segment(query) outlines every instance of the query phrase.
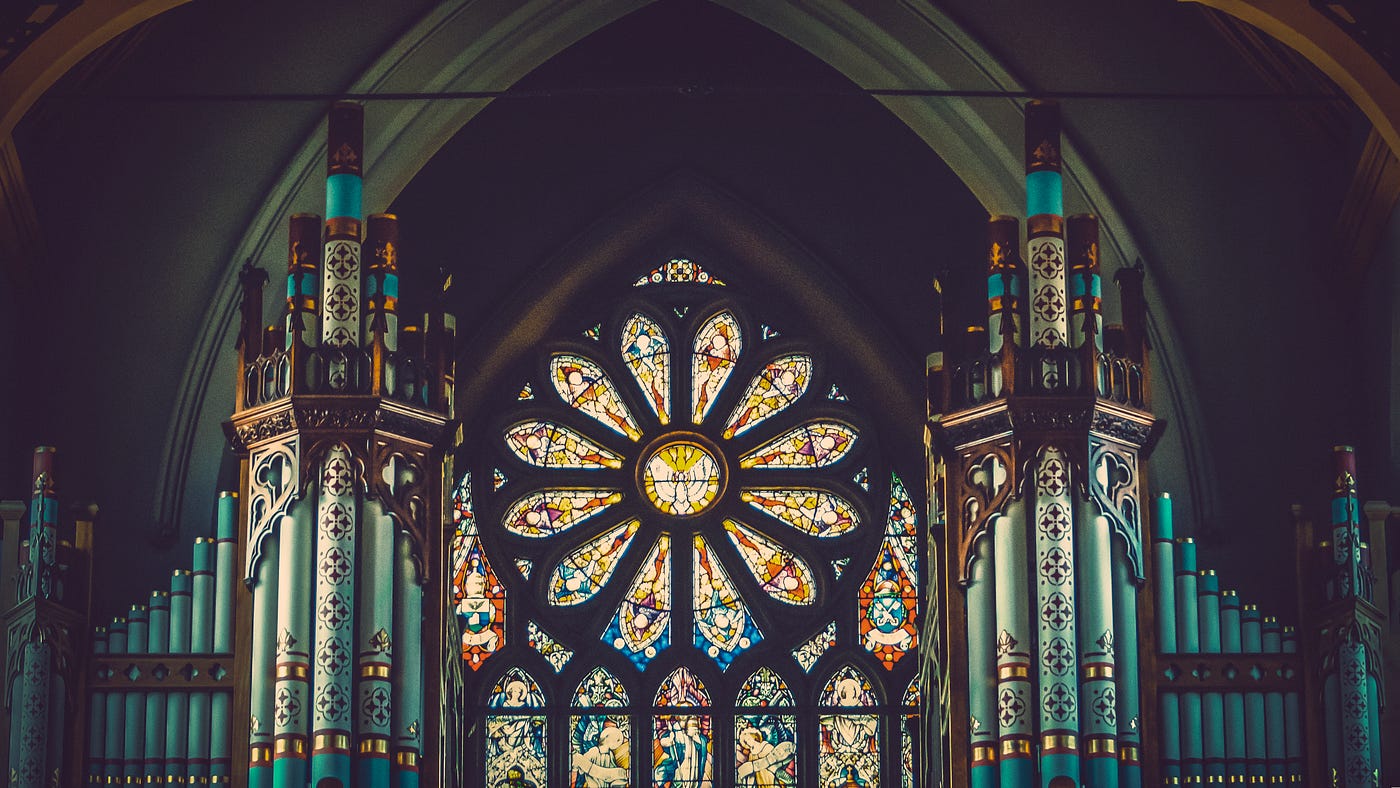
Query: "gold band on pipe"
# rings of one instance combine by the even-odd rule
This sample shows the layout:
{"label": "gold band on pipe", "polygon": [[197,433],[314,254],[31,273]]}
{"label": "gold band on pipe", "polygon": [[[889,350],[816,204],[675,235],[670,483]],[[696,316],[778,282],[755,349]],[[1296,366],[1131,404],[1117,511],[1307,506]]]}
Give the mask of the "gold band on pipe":
{"label": "gold band on pipe", "polygon": [[277,738],[274,743],[274,757],[278,757],[290,755],[295,756],[304,756],[306,753],[306,744],[305,740],[299,737]]}
{"label": "gold band on pipe", "polygon": [[410,767],[416,767],[418,760],[418,752],[410,750],[403,750],[395,753],[393,761],[396,765]]}
{"label": "gold band on pipe", "polygon": [[1028,679],[1028,667],[1024,665],[1015,664],[1017,665],[1007,665],[998,667],[998,680],[1021,679]]}
{"label": "gold band on pipe", "polygon": [[1084,667],[1084,677],[1087,679],[1112,679],[1114,676],[1114,665],[1092,665]]}
{"label": "gold band on pipe", "polygon": [[1042,748],[1046,750],[1077,750],[1077,739],[1075,735],[1071,734],[1048,734],[1042,736]]}
{"label": "gold band on pipe", "polygon": [[995,763],[997,754],[995,747],[988,745],[976,745],[972,747],[972,761],[974,765],[979,764]]}
{"label": "gold band on pipe", "polygon": [[317,733],[313,739],[313,751],[321,751],[329,749],[342,750],[349,750],[350,746],[350,738],[348,734],[340,733]]}
{"label": "gold band on pipe", "polygon": [[1024,739],[1009,739],[1000,742],[1000,750],[1003,757],[1022,755],[1028,757],[1031,753],[1031,742]]}
{"label": "gold band on pipe", "polygon": [[276,666],[275,679],[284,679],[307,680],[309,676],[309,669],[307,665],[296,663],[283,663]]}
{"label": "gold band on pipe", "polygon": [[367,664],[361,667],[360,676],[363,678],[380,679],[389,680],[391,673],[391,669],[389,666],[380,664]]}
{"label": "gold band on pipe", "polygon": [[387,756],[389,751],[389,742],[387,738],[363,738],[359,744],[359,752],[364,755],[382,755]]}
{"label": "gold band on pipe", "polygon": [[1118,749],[1116,740],[1111,738],[1093,738],[1086,741],[1086,752],[1090,755],[1116,755]]}

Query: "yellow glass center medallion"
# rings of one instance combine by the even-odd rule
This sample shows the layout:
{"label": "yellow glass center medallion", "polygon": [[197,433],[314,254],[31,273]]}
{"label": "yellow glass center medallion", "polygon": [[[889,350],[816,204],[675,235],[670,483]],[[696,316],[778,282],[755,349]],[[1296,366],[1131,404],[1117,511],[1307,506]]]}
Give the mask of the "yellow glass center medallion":
{"label": "yellow glass center medallion", "polygon": [[664,513],[677,516],[688,516],[701,513],[714,502],[721,492],[721,464],[707,449],[697,443],[686,440],[679,440],[662,445],[645,462],[641,470],[641,482],[645,493],[654,506]]}

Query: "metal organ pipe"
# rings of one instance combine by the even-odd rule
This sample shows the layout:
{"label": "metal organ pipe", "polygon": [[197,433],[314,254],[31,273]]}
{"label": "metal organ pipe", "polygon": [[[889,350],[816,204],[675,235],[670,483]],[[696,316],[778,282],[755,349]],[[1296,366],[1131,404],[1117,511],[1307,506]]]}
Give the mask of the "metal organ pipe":
{"label": "metal organ pipe", "polygon": [[355,533],[358,526],[358,510],[350,452],[342,445],[336,444],[327,451],[320,464],[318,476],[319,500],[317,510],[315,596],[315,654],[312,685],[315,695],[312,720],[311,777],[312,785],[330,784],[349,785],[351,781],[350,743],[353,690],[353,633],[354,625]]}
{"label": "metal organ pipe", "polygon": [[997,664],[998,698],[1012,697],[1012,701],[1002,704],[1010,710],[998,715],[1000,781],[1002,786],[1029,786],[1035,782],[1036,770],[1032,747],[1034,702],[1030,671],[1032,641],[1027,600],[1023,593],[1029,586],[1026,504],[1019,500],[1007,505],[1007,514],[997,519],[993,533],[994,574],[996,578]]}
{"label": "metal organ pipe", "polygon": [[[107,698],[108,694],[104,691],[96,691],[91,694],[89,704],[88,755],[88,784],[97,785],[104,782],[105,754],[105,733]],[[96,655],[108,654],[108,631],[106,626],[99,626],[94,628],[93,643],[93,650]]]}
{"label": "metal organ pipe", "polygon": [[[209,654],[212,649],[213,587],[213,556],[214,540],[207,537],[195,538],[193,547],[191,609],[191,629],[190,652],[194,654]],[[190,692],[187,779],[190,784],[207,782],[209,774],[210,748],[210,693],[206,691]]]}
{"label": "metal organ pipe", "polygon": [[[167,694],[163,692],[147,692],[144,735],[144,781],[151,786],[163,782],[165,774],[165,759]],[[149,606],[147,651],[158,654],[167,652],[169,644],[170,614],[170,596],[168,591],[160,590],[151,592]]]}
{"label": "metal organ pipe", "polygon": [[357,728],[359,744],[357,773],[360,784],[380,786],[389,784],[390,768],[393,656],[395,578],[394,521],[385,511],[381,501],[365,500],[361,552],[361,567],[358,602],[356,612],[360,623],[356,633],[359,674]]}
{"label": "metal organ pipe", "polygon": [[969,782],[971,788],[997,788],[999,784],[997,766],[998,709],[997,704],[997,626],[995,576],[990,539],[984,537],[978,545],[978,554],[972,566],[967,594],[968,637],[967,642],[969,706],[971,739],[971,754]]}
{"label": "metal organ pipe", "polygon": [[[1225,732],[1223,695],[1219,692],[1206,692],[1202,696],[1203,730],[1203,768],[1206,784],[1224,783],[1225,775]],[[1220,622],[1221,602],[1218,578],[1214,570],[1207,569],[1200,572],[1199,581],[1200,649],[1202,653],[1221,653],[1221,626]]]}
{"label": "metal organ pipe", "polygon": [[252,590],[252,618],[250,684],[249,788],[273,788],[272,770],[275,673],[275,657],[277,634],[279,541],[270,535],[263,546],[262,556],[255,569],[256,578]]}
{"label": "metal organ pipe", "polygon": [[[1192,537],[1177,538],[1178,560],[1176,577],[1177,639],[1178,652],[1185,654],[1200,653],[1197,559],[1196,546]],[[1197,692],[1182,692],[1180,697],[1181,753],[1182,760],[1183,784],[1198,785],[1204,783],[1203,752],[1203,714],[1201,693]]]}
{"label": "metal organ pipe", "polygon": [[[1251,783],[1263,783],[1267,781],[1266,753],[1266,724],[1264,695],[1259,692],[1250,692],[1245,694],[1246,752],[1246,765],[1247,775]],[[1245,653],[1257,654],[1263,651],[1260,615],[1257,605],[1245,604],[1242,609],[1242,645]]]}
{"label": "metal organ pipe", "polygon": [[[235,576],[236,526],[238,511],[237,492],[225,491],[220,494],[217,507],[215,538],[212,651],[217,654],[231,654],[234,649],[233,633]],[[232,693],[228,691],[211,692],[210,721],[210,782],[216,784],[229,782],[231,775],[231,735]]]}
{"label": "metal organ pipe", "polygon": [[279,701],[274,718],[273,781],[275,786],[300,786],[308,781],[308,719],[310,671],[310,651],[312,632],[310,618],[312,604],[308,579],[315,576],[312,513],[314,502],[304,498],[293,503],[289,514],[283,517],[278,527],[279,561],[275,689]]}
{"label": "metal organ pipe", "polygon": [[[1175,579],[1176,568],[1173,534],[1172,503],[1169,495],[1164,493],[1153,501],[1153,542],[1158,633],[1158,647],[1164,655],[1178,652]],[[1179,784],[1181,780],[1181,719],[1180,698],[1177,693],[1163,690],[1159,695],[1161,743],[1160,757],[1163,783],[1167,785]]]}
{"label": "metal organ pipe", "polygon": [[1099,788],[1116,788],[1119,783],[1118,749],[1116,718],[1116,666],[1115,651],[1117,640],[1114,624],[1111,534],[1108,518],[1099,513],[1097,505],[1088,501],[1080,503],[1077,530],[1079,633],[1078,651],[1082,656],[1082,683],[1079,689],[1084,754],[1084,783]]}
{"label": "metal organ pipe", "polygon": [[[125,727],[124,719],[125,709],[125,693],[112,692],[108,694],[106,709],[104,760],[104,775],[108,784],[123,782],[122,764]],[[124,618],[114,618],[108,630],[107,649],[108,654],[127,654],[127,624]]]}
{"label": "metal organ pipe", "polygon": [[[188,776],[189,738],[189,692],[170,692],[167,698],[166,731],[166,784],[183,782]],[[187,570],[177,570],[172,573],[170,596],[170,636],[168,652],[173,655],[189,654],[192,641],[191,625],[192,605],[192,573]]]}
{"label": "metal organ pipe", "polygon": [[[1239,692],[1227,692],[1223,698],[1225,732],[1226,764],[1226,781],[1231,784],[1244,784],[1247,776],[1246,763],[1246,736],[1244,695]],[[1226,589],[1221,592],[1221,652],[1237,654],[1242,652],[1241,612],[1238,596],[1235,590]]]}
{"label": "metal organ pipe", "polygon": [[419,761],[422,751],[421,735],[422,725],[422,659],[421,638],[422,592],[413,558],[411,541],[407,535],[400,533],[395,537],[394,608],[393,614],[394,646],[400,657],[393,662],[392,680],[395,691],[392,707],[393,760],[391,778],[392,788],[419,788]]}
{"label": "metal organ pipe", "polygon": [[1119,757],[1119,788],[1142,788],[1141,741],[1141,714],[1139,690],[1139,635],[1137,605],[1138,595],[1136,579],[1126,556],[1114,558],[1112,565],[1114,621],[1117,685],[1117,726]]}

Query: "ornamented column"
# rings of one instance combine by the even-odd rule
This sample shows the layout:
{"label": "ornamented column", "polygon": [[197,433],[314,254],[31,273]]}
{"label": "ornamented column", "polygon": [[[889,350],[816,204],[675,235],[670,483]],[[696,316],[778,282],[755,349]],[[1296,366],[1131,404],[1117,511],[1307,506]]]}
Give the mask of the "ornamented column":
{"label": "ornamented column", "polygon": [[334,780],[344,787],[351,782],[350,746],[351,710],[353,704],[355,539],[358,511],[355,487],[356,472],[350,452],[343,444],[333,444],[320,463],[317,537],[315,643],[311,770],[313,785],[321,785],[323,780]]}
{"label": "ornamented column", "polygon": [[[1027,259],[1030,283],[1030,342],[1038,347],[1047,349],[1065,347],[1068,335],[1064,229],[1060,145],[1060,116],[1058,103],[1051,101],[1032,101],[1026,106],[1025,149],[1027,201]],[[1066,384],[1055,365],[1043,362],[1036,373],[1044,387],[1051,389]]]}
{"label": "ornamented column", "polygon": [[321,345],[340,348],[358,347],[360,343],[361,297],[360,243],[363,152],[363,107],[352,102],[338,102],[332,108],[329,119],[324,265],[321,294]]}
{"label": "ornamented column", "polygon": [[378,500],[367,500],[364,505],[364,513],[357,613],[360,623],[357,631],[359,684],[358,688],[357,721],[359,748],[357,774],[361,785],[388,785],[390,771],[390,740],[392,718],[393,626],[395,560],[394,555],[394,522]]}
{"label": "ornamented column", "polygon": [[1079,781],[1079,697],[1078,678],[1074,527],[1070,464],[1063,451],[1053,446],[1041,451],[1032,481],[1035,486],[1035,527],[1036,599],[1038,618],[1038,657],[1040,744],[1040,770],[1043,785],[1060,776]]}
{"label": "ornamented column", "polygon": [[1021,300],[1026,285],[1024,265],[1019,258],[1019,222],[1014,216],[993,216],[988,225],[988,266],[987,289],[989,319],[987,333],[990,343],[990,352],[994,355],[1000,353],[1004,344],[1009,341],[1014,346],[1020,346],[1024,343]]}
{"label": "ornamented column", "polygon": [[1103,325],[1101,311],[1102,290],[1099,257],[1099,230],[1097,217],[1091,214],[1077,214],[1067,219],[1067,242],[1070,268],[1068,280],[1071,312],[1069,330],[1072,346],[1078,348],[1089,344],[1096,351],[1103,350]]}

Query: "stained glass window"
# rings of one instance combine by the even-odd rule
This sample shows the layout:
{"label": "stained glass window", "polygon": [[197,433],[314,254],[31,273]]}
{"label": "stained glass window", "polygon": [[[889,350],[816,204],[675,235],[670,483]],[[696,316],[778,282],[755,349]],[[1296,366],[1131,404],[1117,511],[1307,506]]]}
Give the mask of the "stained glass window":
{"label": "stained glass window", "polygon": [[[454,497],[453,585],[463,637],[467,706],[475,710],[462,729],[488,785],[584,788],[627,786],[698,788],[910,785],[919,747],[916,673],[918,638],[921,535],[912,493],[884,457],[884,414],[868,414],[850,362],[819,352],[821,329],[786,313],[781,336],[704,265],[679,257],[643,272],[616,307],[561,320],[556,338],[501,371],[500,391],[481,411],[490,414],[458,453],[466,472]],[[918,425],[913,425],[903,456],[918,456]]]}

